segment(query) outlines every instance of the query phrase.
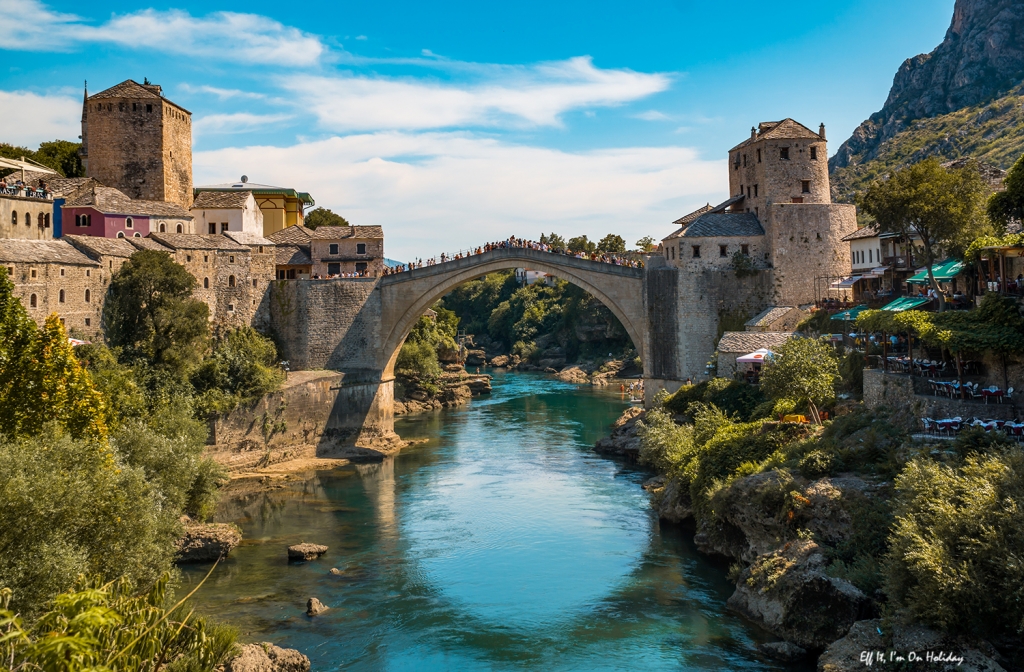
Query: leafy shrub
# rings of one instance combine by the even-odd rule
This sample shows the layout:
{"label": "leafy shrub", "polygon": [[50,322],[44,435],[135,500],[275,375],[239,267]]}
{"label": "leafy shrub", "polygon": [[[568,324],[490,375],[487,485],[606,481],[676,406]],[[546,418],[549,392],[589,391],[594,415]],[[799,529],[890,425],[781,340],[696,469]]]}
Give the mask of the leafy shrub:
{"label": "leafy shrub", "polygon": [[111,583],[95,578],[57,596],[49,609],[28,626],[10,609],[10,589],[0,589],[0,663],[20,672],[82,672],[103,670],[111,672],[132,672],[161,669],[170,672],[213,672],[232,654],[237,634],[233,629],[215,625],[200,617],[195,617],[179,603],[170,608],[166,607],[169,575],[164,573],[145,594],[137,595],[131,582],[122,579]]}
{"label": "leafy shrub", "polygon": [[1020,635],[1024,630],[1024,584],[1021,580],[1021,560],[1024,556],[1024,453],[1017,447],[1000,456],[969,455],[961,467],[949,467],[924,458],[910,461],[896,480],[895,519],[885,566],[885,589],[900,613],[945,631],[988,637]]}
{"label": "leafy shrub", "polygon": [[801,338],[795,338],[775,348],[775,357],[764,366],[761,376],[761,388],[765,395],[774,399],[791,399],[809,406],[812,416],[818,421],[817,407],[831,404],[835,398],[834,383],[840,378],[838,364],[832,347],[824,341]]}
{"label": "leafy shrub", "polygon": [[441,369],[435,348],[429,343],[424,341],[412,342],[407,341],[400,351],[396,363],[397,371],[422,378],[433,378],[440,375]]}
{"label": "leafy shrub", "polygon": [[682,387],[665,401],[666,408],[676,414],[690,414],[690,405],[698,402],[714,405],[730,416],[737,415],[742,422],[751,419],[754,412],[765,399],[759,388],[746,383],[725,378],[714,378],[695,385],[687,385]]}
{"label": "leafy shrub", "polygon": [[961,431],[953,442],[953,450],[961,461],[972,455],[985,455],[1002,453],[1017,444],[1003,432],[993,431],[986,431],[978,426]]}
{"label": "leafy shrub", "polygon": [[800,474],[806,478],[813,479],[820,478],[837,472],[840,464],[835,455],[821,450],[812,450],[803,457],[799,463]]}
{"label": "leafy shrub", "polygon": [[659,408],[654,408],[647,413],[643,420],[638,421],[638,433],[641,443],[639,458],[640,463],[652,467],[660,473],[667,474],[677,473],[686,466],[693,453],[693,427],[688,425],[677,425],[669,413]]}
{"label": "leafy shrub", "polygon": [[284,372],[276,366],[277,352],[273,342],[250,327],[244,326],[227,332],[215,339],[212,352],[191,376],[191,381],[197,393],[203,396],[200,402],[200,412],[227,412],[239,404],[257,399],[278,388],[284,379]]}

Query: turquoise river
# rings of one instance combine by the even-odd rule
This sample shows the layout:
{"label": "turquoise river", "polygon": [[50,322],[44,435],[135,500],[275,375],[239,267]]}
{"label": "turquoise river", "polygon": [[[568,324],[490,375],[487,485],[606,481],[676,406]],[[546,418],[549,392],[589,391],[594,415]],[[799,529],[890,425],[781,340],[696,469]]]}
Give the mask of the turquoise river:
{"label": "turquoise river", "polygon": [[[315,670],[789,670],[760,658],[754,646],[767,636],[724,608],[731,589],[723,568],[697,553],[686,530],[658,523],[640,486],[647,473],[593,454],[592,447],[627,405],[618,391],[573,386],[539,375],[496,372],[493,393],[462,408],[398,419],[396,429],[403,437],[427,439],[382,463],[353,465],[314,474],[307,480],[268,492],[235,497],[221,504],[217,519],[239,524],[246,539],[216,570],[197,595],[199,610],[238,626],[244,641],[271,641],[307,653]],[[284,547],[303,541],[324,544],[330,549],[319,561],[289,565]],[[303,614],[306,600],[314,595],[331,608],[323,615],[310,619]],[[196,583],[210,567],[188,568],[185,583]]]}

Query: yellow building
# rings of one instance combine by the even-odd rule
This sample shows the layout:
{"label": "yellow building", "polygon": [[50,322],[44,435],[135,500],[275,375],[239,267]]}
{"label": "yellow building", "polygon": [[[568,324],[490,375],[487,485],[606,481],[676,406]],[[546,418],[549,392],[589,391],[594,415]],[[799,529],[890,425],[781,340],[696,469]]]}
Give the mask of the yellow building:
{"label": "yellow building", "polygon": [[194,187],[194,198],[205,192],[238,192],[247,191],[252,193],[259,208],[263,215],[263,235],[268,236],[287,227],[304,224],[304,209],[316,205],[310,194],[289,188],[250,183],[244,175],[240,182]]}

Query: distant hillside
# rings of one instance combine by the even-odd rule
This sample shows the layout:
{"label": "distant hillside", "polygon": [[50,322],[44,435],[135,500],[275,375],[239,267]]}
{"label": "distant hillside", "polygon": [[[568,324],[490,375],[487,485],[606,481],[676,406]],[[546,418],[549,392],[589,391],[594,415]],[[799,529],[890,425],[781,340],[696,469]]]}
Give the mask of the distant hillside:
{"label": "distant hillside", "polygon": [[1024,4],[1018,0],[956,0],[951,25],[942,43],[934,51],[906,60],[897,72],[890,93],[882,109],[860,125],[830,161],[835,198],[846,200],[869,179],[894,167],[935,154],[950,159],[972,156],[1007,169],[1021,152],[1022,86],[1024,79]]}

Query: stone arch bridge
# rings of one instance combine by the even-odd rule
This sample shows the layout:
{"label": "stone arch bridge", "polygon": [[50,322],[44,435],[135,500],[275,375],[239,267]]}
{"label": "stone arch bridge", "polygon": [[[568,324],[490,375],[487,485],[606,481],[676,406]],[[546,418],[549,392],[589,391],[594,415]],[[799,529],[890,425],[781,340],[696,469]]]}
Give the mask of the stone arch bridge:
{"label": "stone arch bridge", "polygon": [[674,389],[679,385],[676,271],[658,257],[651,257],[646,268],[638,269],[523,248],[504,248],[380,278],[275,281],[270,308],[282,359],[288,360],[293,368],[338,370],[344,374],[324,436],[349,441],[353,435],[365,439],[393,436],[394,367],[401,345],[420,316],[439,299],[459,285],[495,271],[524,267],[549,273],[581,287],[601,301],[619,319],[642,358],[648,394],[663,387]]}

